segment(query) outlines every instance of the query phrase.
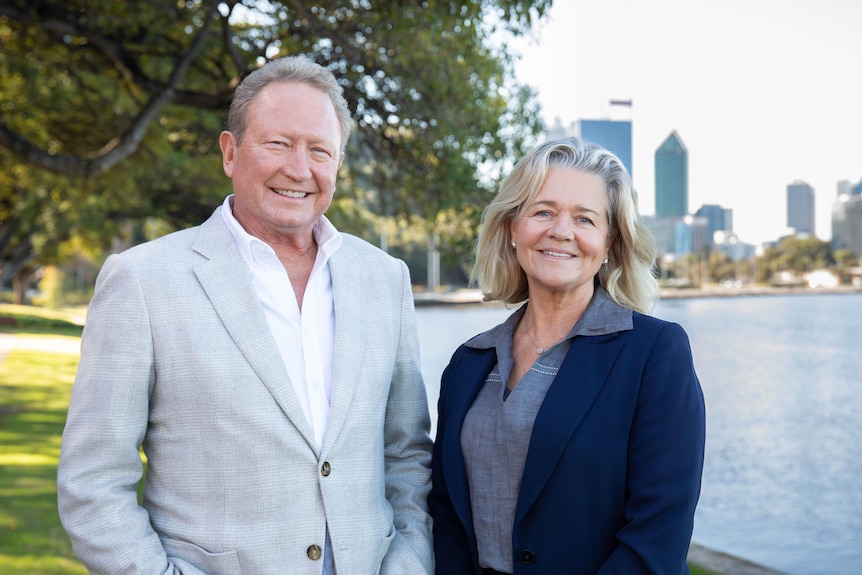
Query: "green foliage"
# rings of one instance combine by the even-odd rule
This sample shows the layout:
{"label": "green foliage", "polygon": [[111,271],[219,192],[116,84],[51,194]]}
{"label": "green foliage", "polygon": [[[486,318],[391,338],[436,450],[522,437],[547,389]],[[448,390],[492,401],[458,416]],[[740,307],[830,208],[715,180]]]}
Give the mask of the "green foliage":
{"label": "green foliage", "polygon": [[464,233],[475,235],[479,214],[473,207],[484,202],[502,170],[531,146],[541,127],[533,90],[513,83],[513,58],[504,48],[506,38],[526,32],[547,11],[551,0],[468,0],[461,2],[424,2],[370,3],[346,0],[324,2],[163,0],[144,3],[125,0],[0,0],[0,149],[0,263],[6,271],[4,281],[31,262],[55,263],[62,258],[62,245],[72,237],[106,251],[108,239],[122,235],[125,221],[154,218],[174,229],[200,223],[231,188],[221,168],[217,137],[223,127],[233,88],[247,72],[265,60],[300,53],[309,55],[339,76],[356,121],[338,193],[351,202],[332,208],[344,229],[367,237],[397,219],[417,217],[431,231],[445,216],[441,236],[449,233],[452,211],[462,220],[457,239],[444,258],[457,261]]}
{"label": "green foliage", "polygon": [[776,246],[768,249],[759,261],[759,268],[771,272],[787,270],[802,273],[816,269],[828,268],[836,263],[829,244],[815,237],[790,237],[784,239]]}
{"label": "green foliage", "polygon": [[843,267],[850,267],[858,265],[859,260],[855,253],[848,249],[839,249],[834,251],[833,256],[837,265]]}

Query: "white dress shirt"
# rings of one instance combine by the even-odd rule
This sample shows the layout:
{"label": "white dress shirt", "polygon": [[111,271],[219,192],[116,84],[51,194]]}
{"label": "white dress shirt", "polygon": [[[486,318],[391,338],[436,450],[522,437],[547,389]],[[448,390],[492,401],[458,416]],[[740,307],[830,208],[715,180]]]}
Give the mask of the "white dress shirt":
{"label": "white dress shirt", "polygon": [[[308,422],[313,429],[318,451],[322,448],[328,423],[332,391],[334,351],[335,315],[331,273],[328,264],[329,258],[341,244],[342,238],[333,225],[323,215],[312,229],[318,249],[300,309],[285,268],[269,245],[246,232],[232,214],[232,195],[226,198],[223,204],[222,214],[248,267],[253,286],[261,302],[265,317],[279,350],[293,388]],[[328,533],[324,556],[324,575],[336,575]]]}

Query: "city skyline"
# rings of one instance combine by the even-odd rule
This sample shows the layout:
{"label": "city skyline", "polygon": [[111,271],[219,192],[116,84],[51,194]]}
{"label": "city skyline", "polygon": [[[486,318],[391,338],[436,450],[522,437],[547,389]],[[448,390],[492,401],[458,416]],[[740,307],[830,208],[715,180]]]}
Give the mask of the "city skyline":
{"label": "city skyline", "polygon": [[[689,149],[689,204],[691,212],[705,204],[718,204],[734,211],[734,229],[741,241],[754,244],[773,241],[787,232],[786,186],[797,180],[805,181],[815,189],[816,233],[821,240],[831,240],[831,205],[836,200],[839,180],[862,181],[862,106],[857,102],[862,80],[858,79],[856,57],[862,50],[862,37],[856,28],[862,20],[862,3],[834,0],[813,3],[805,0],[732,0],[718,4],[680,0],[654,0],[648,3],[631,0],[575,0],[554,3],[547,22],[535,28],[532,38],[515,42],[512,50],[523,55],[515,64],[518,79],[536,87],[548,127],[558,119],[566,126],[581,119],[631,119],[633,136],[633,177],[643,214],[655,214],[653,154],[672,131],[676,131]],[[632,107],[611,106],[611,100],[632,100]]]}

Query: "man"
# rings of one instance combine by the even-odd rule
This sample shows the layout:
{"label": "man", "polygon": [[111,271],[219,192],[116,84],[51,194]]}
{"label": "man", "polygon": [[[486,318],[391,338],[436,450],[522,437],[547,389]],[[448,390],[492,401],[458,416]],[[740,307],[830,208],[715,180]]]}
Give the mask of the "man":
{"label": "man", "polygon": [[[58,473],[59,511],[76,553],[92,573],[253,574],[425,574],[434,571],[427,508],[431,441],[428,408],[420,367],[412,297],[407,266],[355,237],[339,234],[323,215],[332,199],[350,128],[350,111],[332,74],[302,57],[276,60],[249,75],[237,89],[226,132],[220,135],[224,172],[232,179],[233,192],[206,222],[110,257],[100,273],[83,336],[81,360],[71,399]],[[139,447],[148,459],[142,505],[137,504],[136,487],[143,473]]]}

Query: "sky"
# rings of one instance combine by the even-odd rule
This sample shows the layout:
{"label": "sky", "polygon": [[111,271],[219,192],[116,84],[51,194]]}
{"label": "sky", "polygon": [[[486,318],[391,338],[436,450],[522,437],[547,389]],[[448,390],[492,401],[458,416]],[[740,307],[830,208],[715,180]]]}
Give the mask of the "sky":
{"label": "sky", "polygon": [[[839,181],[862,182],[862,0],[555,0],[549,13],[528,38],[517,39],[509,48],[520,55],[515,67],[517,79],[536,88],[546,124],[552,126],[558,117],[565,127],[580,119],[631,119],[633,136],[632,175],[642,214],[654,214],[654,152],[674,129],[689,151],[689,210],[694,213],[702,204],[717,204],[733,210],[734,230],[741,241],[758,245],[786,234],[786,186],[800,179],[815,189],[815,233],[821,240],[831,239],[831,209]],[[609,100],[632,100],[631,108],[610,105]]]}

